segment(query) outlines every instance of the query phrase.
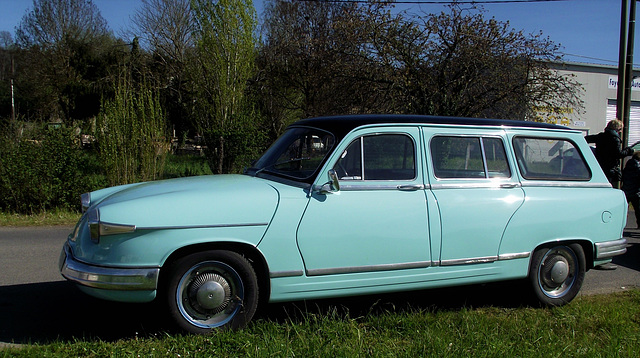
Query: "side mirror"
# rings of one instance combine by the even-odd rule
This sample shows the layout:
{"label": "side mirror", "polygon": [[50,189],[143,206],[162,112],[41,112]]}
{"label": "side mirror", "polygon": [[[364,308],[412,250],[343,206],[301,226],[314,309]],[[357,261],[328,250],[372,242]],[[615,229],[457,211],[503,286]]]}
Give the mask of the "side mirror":
{"label": "side mirror", "polygon": [[340,190],[339,179],[337,173],[334,169],[330,169],[328,173],[330,181],[324,184],[315,186],[314,190],[321,194],[327,194],[336,192]]}
{"label": "side mirror", "polygon": [[330,180],[331,189],[334,191],[340,191],[340,185],[338,176],[336,170],[332,169],[330,169],[328,173]]}

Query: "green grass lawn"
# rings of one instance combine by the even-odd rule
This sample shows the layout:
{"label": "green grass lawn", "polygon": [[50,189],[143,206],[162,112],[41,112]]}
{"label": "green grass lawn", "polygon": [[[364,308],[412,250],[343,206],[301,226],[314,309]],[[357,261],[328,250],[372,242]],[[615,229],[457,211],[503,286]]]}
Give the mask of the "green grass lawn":
{"label": "green grass lawn", "polygon": [[[61,210],[50,211],[37,214],[27,215],[6,213],[0,211],[0,226],[11,226],[15,227],[36,226],[55,226],[60,225],[73,226],[77,222],[81,215],[80,213]],[[80,206],[80,199],[78,199],[78,206]]]}
{"label": "green grass lawn", "polygon": [[[275,310],[281,313],[260,316],[244,330],[236,332],[217,332],[209,336],[181,335],[161,333],[112,341],[79,338],[46,344],[24,345],[20,348],[5,348],[0,351],[0,356],[13,357],[298,357],[570,357],[638,357],[640,350],[640,289],[621,293],[580,297],[564,307],[554,308],[517,307],[484,305],[477,306],[439,304],[432,306],[410,307],[417,299],[410,300],[407,306],[402,299],[391,300],[403,307],[387,302],[382,305],[370,298],[362,301],[366,305],[359,305],[357,297],[348,299],[346,305],[336,304],[339,300],[307,306],[303,303],[276,305]],[[436,290],[419,293],[424,297],[441,292]]]}

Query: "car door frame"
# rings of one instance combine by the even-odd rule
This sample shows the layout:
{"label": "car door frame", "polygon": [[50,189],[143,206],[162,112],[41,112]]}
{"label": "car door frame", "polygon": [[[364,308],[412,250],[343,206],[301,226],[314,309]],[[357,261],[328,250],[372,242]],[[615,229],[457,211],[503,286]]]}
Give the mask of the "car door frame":
{"label": "car door frame", "polygon": [[[323,167],[310,194],[310,201],[298,227],[298,248],[305,264],[306,276],[319,276],[354,273],[395,271],[399,270],[428,267],[432,265],[430,248],[429,229],[425,195],[425,183],[423,166],[424,160],[424,153],[422,135],[418,125],[399,125],[395,124],[387,126],[364,126],[353,131],[343,138]],[[309,243],[309,232],[322,228],[320,222],[308,227],[305,218],[319,214],[314,206],[327,203],[329,208],[332,201],[366,197],[368,195],[387,198],[395,195],[404,197],[413,196],[412,203],[424,206],[424,211],[421,215],[421,222],[415,223],[414,231],[423,231],[425,237],[411,239],[408,244],[415,246],[407,251],[395,252],[400,261],[386,260],[382,256],[389,254],[389,245],[383,246],[381,242],[374,242],[371,247],[364,246],[363,249],[374,250],[368,253],[372,261],[370,265],[362,264],[362,259],[354,260],[354,265],[344,265],[346,261],[345,253],[340,252],[341,258],[332,258],[334,263],[322,264],[322,260],[327,260],[327,252],[320,244]],[[329,174],[347,147],[356,139],[368,136],[398,134],[410,136],[414,145],[415,178],[411,180],[356,180],[340,181],[340,190],[335,191],[322,190],[328,186]],[[366,202],[359,202],[356,207],[365,208]],[[355,252],[356,247],[350,248],[345,242],[344,246]],[[335,213],[324,211],[329,217]],[[368,222],[372,225],[379,224],[375,222]],[[383,240],[379,235],[376,240]],[[385,252],[377,252],[384,248]],[[422,248],[424,253],[418,253]],[[331,240],[338,240],[334,236]],[[367,222],[366,217],[362,222]]]}

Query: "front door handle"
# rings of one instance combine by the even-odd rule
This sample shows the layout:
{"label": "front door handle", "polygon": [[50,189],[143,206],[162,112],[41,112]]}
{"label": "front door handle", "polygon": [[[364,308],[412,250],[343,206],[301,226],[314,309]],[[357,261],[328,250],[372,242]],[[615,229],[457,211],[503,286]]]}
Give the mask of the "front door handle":
{"label": "front door handle", "polygon": [[416,185],[398,185],[397,188],[398,190],[405,191],[415,191],[424,189],[424,185],[418,184],[414,184]]}

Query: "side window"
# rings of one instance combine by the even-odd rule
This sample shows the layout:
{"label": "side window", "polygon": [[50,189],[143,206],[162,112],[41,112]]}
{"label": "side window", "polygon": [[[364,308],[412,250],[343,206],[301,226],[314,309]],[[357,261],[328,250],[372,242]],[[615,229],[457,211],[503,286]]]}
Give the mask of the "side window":
{"label": "side window", "polygon": [[431,140],[431,154],[434,165],[434,173],[436,177],[445,179],[460,178],[507,178],[511,176],[509,167],[503,142],[500,138],[488,137],[467,137],[445,136],[437,136]]}
{"label": "side window", "polygon": [[413,141],[409,136],[402,134],[381,134],[361,137],[353,141],[343,153],[334,167],[339,176],[340,180],[412,180],[416,177],[415,152],[415,146]]}
{"label": "side window", "polygon": [[482,138],[485,157],[489,178],[507,178],[511,177],[511,172],[509,168],[503,141],[498,138]]}
{"label": "side window", "polygon": [[524,178],[530,180],[589,180],[591,177],[591,173],[580,152],[571,141],[562,139],[550,138],[539,138],[517,137],[513,139],[514,147],[519,169]]}

